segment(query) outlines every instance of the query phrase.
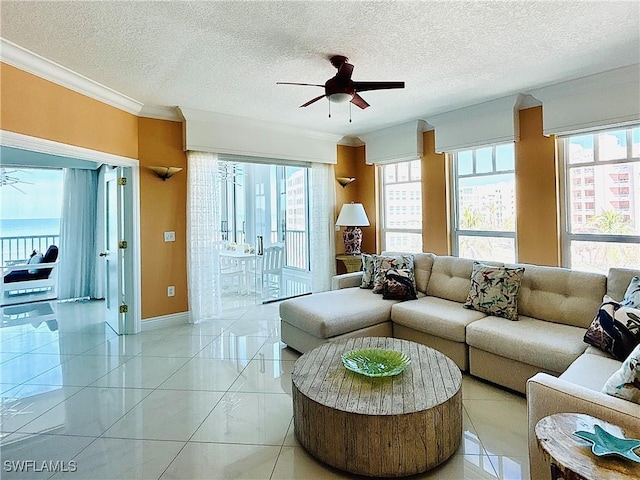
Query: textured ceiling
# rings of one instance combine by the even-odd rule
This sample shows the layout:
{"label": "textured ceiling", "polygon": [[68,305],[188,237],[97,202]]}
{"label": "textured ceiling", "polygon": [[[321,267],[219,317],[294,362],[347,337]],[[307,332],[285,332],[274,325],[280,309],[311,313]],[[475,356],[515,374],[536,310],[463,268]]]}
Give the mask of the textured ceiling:
{"label": "textured ceiling", "polygon": [[[637,1],[524,1],[476,2],[441,1],[419,2],[266,2],[133,2],[50,2],[1,0],[1,37],[150,106],[181,106],[283,123],[335,134],[357,134],[446,111],[554,83],[640,62],[640,8]],[[334,54],[345,54],[355,66],[354,81],[406,81],[405,90],[363,92],[362,96],[372,105],[366,111],[353,107],[353,123],[348,123],[348,104],[333,105],[332,118],[328,118],[328,101],[318,102],[304,109],[297,106],[324,92],[321,88],[276,85],[277,81],[323,83],[336,72],[327,59]]]}

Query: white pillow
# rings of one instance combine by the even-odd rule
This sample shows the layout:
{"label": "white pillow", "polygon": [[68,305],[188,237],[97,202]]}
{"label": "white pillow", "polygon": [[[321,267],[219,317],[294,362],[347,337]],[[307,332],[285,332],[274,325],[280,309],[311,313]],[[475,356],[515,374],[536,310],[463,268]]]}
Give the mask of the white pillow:
{"label": "white pillow", "polygon": [[623,363],[619,370],[614,373],[607,381],[603,387],[602,392],[610,395],[628,400],[632,402],[640,404],[640,344],[635,348]]}

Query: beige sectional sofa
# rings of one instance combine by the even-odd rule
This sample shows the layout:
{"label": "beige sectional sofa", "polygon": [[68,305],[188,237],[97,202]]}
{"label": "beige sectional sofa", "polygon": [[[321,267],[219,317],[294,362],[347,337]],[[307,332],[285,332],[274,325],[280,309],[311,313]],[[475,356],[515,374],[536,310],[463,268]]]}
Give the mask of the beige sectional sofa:
{"label": "beige sectional sofa", "polygon": [[332,291],[284,301],[280,304],[281,340],[302,353],[324,342],[355,336],[391,336],[415,341],[432,347],[446,354],[465,372],[528,395],[531,479],[549,478],[549,469],[537,447],[533,429],[538,420],[551,413],[564,412],[589,413],[601,419],[640,430],[640,405],[601,393],[600,389],[622,363],[583,342],[583,337],[606,294],[620,301],[632,277],[640,274],[639,270],[611,269],[608,276],[559,268],[523,264],[525,269],[518,298],[518,322],[463,308],[471,283],[473,260],[422,253],[414,257],[418,299],[401,302],[382,299],[381,295],[359,288],[362,272],[334,276]]}

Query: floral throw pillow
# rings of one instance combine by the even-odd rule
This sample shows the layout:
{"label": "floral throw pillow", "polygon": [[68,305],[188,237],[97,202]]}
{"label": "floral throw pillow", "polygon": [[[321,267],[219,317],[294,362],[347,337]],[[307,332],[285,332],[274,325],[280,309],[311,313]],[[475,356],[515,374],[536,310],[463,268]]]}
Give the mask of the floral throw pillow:
{"label": "floral throw pillow", "polygon": [[417,297],[413,272],[407,269],[390,269],[386,271],[382,292],[383,299],[406,300],[416,299]]}
{"label": "floral throw pillow", "polygon": [[521,281],[525,271],[524,267],[511,268],[505,267],[495,267],[483,264],[479,262],[474,262],[471,280],[471,287],[464,307],[480,311],[488,314],[505,318],[514,321],[518,320],[517,299]]}
{"label": "floral throw pillow", "polygon": [[638,345],[624,361],[620,369],[613,374],[607,381],[603,387],[602,392],[613,396],[622,398],[632,402],[640,404],[640,345]]}
{"label": "floral throw pillow", "polygon": [[367,289],[372,289],[374,280],[375,272],[375,264],[374,262],[376,255],[366,254],[362,254],[361,257],[362,261],[363,271],[361,283],[360,288]]}
{"label": "floral throw pillow", "polygon": [[408,255],[397,255],[385,256],[379,255],[374,260],[374,266],[375,272],[373,284],[373,293],[382,293],[386,272],[391,269],[401,270],[399,269],[410,270],[413,284],[416,290],[414,271],[414,259],[413,255],[406,254]]}
{"label": "floral throw pillow", "polygon": [[623,299],[621,303],[622,306],[625,307],[640,308],[640,276],[634,276],[631,281],[626,291]]}
{"label": "floral throw pillow", "polygon": [[620,361],[624,361],[635,347],[640,343],[640,309],[625,307],[611,298],[605,295],[603,302],[596,316],[584,336],[584,341],[610,354]]}

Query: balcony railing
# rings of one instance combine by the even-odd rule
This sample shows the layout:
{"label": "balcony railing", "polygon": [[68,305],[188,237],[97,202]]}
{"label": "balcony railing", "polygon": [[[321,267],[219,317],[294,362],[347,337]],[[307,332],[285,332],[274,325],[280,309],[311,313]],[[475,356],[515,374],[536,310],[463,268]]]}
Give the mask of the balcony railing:
{"label": "balcony railing", "polygon": [[[309,270],[309,252],[307,231],[301,230],[285,230],[285,265],[288,267],[298,268],[304,270]],[[272,243],[277,243],[281,242],[277,231],[271,231],[270,239]]]}
{"label": "balcony railing", "polygon": [[59,245],[59,235],[37,235],[33,236],[22,236],[0,237],[0,265],[4,265],[18,261],[28,259],[33,250],[44,253],[50,245]]}

